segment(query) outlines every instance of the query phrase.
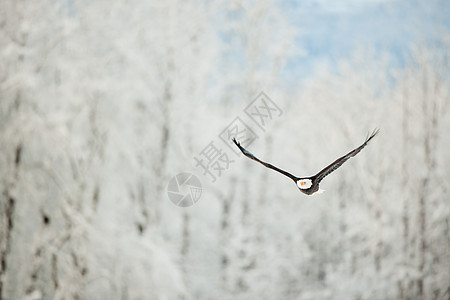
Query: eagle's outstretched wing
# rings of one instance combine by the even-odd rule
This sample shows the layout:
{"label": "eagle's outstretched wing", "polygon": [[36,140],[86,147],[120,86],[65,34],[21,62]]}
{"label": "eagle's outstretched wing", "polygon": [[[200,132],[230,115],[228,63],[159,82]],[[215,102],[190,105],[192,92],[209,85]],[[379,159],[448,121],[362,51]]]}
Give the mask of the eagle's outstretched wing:
{"label": "eagle's outstretched wing", "polygon": [[233,137],[233,141],[236,145],[241,151],[244,155],[251,159],[256,161],[260,163],[266,167],[274,170],[286,176],[287,176],[296,182],[299,178],[285,171],[274,166],[273,165],[262,161],[256,157],[251,153],[241,146],[239,142],[234,138]]}
{"label": "eagle's outstretched wing", "polygon": [[313,177],[317,182],[318,183],[325,177],[337,169],[350,158],[354,156],[360,152],[368,143],[368,142],[378,134],[379,130],[380,129],[375,129],[370,136],[368,136],[363,144],[345,155],[341,157],[322,170],[314,176]]}

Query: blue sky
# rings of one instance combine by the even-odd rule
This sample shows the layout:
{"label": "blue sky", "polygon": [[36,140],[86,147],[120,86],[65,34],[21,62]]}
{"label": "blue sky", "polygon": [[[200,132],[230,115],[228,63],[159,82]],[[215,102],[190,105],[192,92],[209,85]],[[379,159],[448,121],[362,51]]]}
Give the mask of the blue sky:
{"label": "blue sky", "polygon": [[300,29],[296,41],[305,51],[306,55],[291,58],[288,62],[290,71],[297,77],[308,77],[317,63],[327,63],[332,70],[336,62],[350,57],[357,47],[371,47],[378,52],[385,51],[391,55],[391,64],[399,66],[403,65],[408,56],[411,45],[418,41],[422,41],[428,44],[438,44],[443,29],[450,31],[450,0],[411,1],[401,0],[338,0],[334,1],[318,0],[297,1],[289,0],[282,0],[282,5],[290,22]]}

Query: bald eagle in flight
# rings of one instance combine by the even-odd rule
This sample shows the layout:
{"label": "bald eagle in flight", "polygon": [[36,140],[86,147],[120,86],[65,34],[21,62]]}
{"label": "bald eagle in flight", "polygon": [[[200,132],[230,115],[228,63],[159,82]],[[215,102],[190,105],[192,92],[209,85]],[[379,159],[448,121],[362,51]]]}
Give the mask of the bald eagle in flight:
{"label": "bald eagle in flight", "polygon": [[236,145],[245,156],[260,163],[266,167],[274,170],[292,179],[296,184],[300,191],[307,195],[311,195],[315,193],[320,193],[324,191],[319,188],[319,183],[328,175],[337,169],[349,159],[359,153],[368,143],[372,139],[379,133],[379,129],[375,129],[366,139],[364,143],[360,146],[343,156],[339,158],[319,172],[316,175],[308,177],[297,177],[273,165],[260,160],[251,153],[241,146],[239,142],[234,138],[233,139],[234,144]]}

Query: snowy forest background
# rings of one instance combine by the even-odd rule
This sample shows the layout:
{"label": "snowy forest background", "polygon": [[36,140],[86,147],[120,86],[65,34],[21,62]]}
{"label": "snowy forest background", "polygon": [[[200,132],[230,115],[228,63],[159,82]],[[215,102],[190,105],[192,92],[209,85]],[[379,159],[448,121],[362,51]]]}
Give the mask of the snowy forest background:
{"label": "snowy forest background", "polygon": [[[450,112],[449,33],[445,23],[420,32],[428,23],[416,18],[406,47],[395,53],[354,35],[355,45],[345,58],[331,55],[317,64],[308,60],[317,50],[301,38],[310,31],[317,35],[330,30],[329,50],[340,46],[340,36],[333,37],[333,28],[316,29],[292,19],[306,20],[315,9],[314,0],[298,7],[288,1],[134,1],[48,1],[2,0],[0,8],[0,299],[450,299]],[[218,136],[237,116],[250,125],[258,136],[248,148],[256,155],[297,175],[311,175],[361,143],[372,128],[381,127],[381,133],[363,151],[320,184],[327,192],[311,198],[300,193],[290,180],[232,152]],[[166,189],[170,178],[181,172],[193,172],[201,181],[203,189],[199,202],[188,208],[177,207],[169,200]],[[248,119],[243,111],[261,91],[280,107],[282,115],[262,130]],[[212,141],[233,160],[214,182],[197,166],[194,158]],[[395,41],[395,32],[409,13],[406,9],[402,18],[379,35]],[[437,11],[448,12],[448,1],[431,1]],[[423,13],[439,20],[427,6],[422,7]],[[370,30],[380,29],[384,22],[381,18]],[[343,14],[358,15],[359,7]]]}

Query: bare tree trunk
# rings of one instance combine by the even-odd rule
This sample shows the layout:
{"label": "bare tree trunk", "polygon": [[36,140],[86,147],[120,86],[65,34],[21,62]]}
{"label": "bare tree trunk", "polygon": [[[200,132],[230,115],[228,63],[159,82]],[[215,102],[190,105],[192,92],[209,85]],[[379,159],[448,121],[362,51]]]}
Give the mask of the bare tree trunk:
{"label": "bare tree trunk", "polygon": [[231,205],[234,199],[235,195],[236,185],[237,181],[235,177],[232,177],[230,182],[229,195],[222,197],[222,208],[220,225],[221,245],[221,249],[222,249],[220,261],[221,269],[221,273],[222,291],[227,292],[229,287],[229,279],[227,275],[229,263],[230,260],[229,255],[225,250],[229,248],[228,241],[229,243],[230,217]]}
{"label": "bare tree trunk", "polygon": [[187,211],[185,210],[183,211],[182,230],[182,241],[181,250],[182,264],[183,272],[186,276],[186,267],[188,258],[187,257],[189,252],[190,240],[190,232],[189,228],[190,224],[190,217]]}
{"label": "bare tree trunk", "polygon": [[424,282],[425,276],[424,272],[425,268],[425,258],[427,249],[426,232],[426,224],[427,220],[426,209],[426,193],[428,189],[428,178],[423,178],[421,184],[422,188],[420,189],[419,198],[419,217],[418,215],[419,221],[419,263],[418,267],[419,277],[417,280],[418,292],[418,299],[425,299],[424,292]]}
{"label": "bare tree trunk", "polygon": [[[174,70],[174,65],[171,59],[172,51],[169,49],[168,53],[170,60],[167,65],[167,69],[168,77],[164,86],[164,93],[162,99],[162,112],[163,120],[161,137],[160,144],[160,155],[156,169],[156,176],[158,177],[158,181],[156,193],[156,200],[154,212],[152,220],[148,219],[146,223],[149,223],[150,221],[155,224],[158,224],[160,220],[160,206],[159,202],[162,198],[163,188],[165,185],[164,176],[166,165],[168,153],[168,149],[171,132],[170,131],[170,111],[172,100],[173,102],[172,80],[171,76]],[[147,228],[148,224],[144,224],[144,230]]]}
{"label": "bare tree trunk", "polygon": [[384,176],[380,176],[379,181],[378,179],[377,186],[375,192],[375,199],[374,203],[375,215],[375,220],[377,225],[376,242],[374,257],[375,268],[377,272],[380,272],[382,267],[382,250],[383,246],[382,227],[381,212],[382,214],[381,199],[382,189],[384,182]]}
{"label": "bare tree trunk", "polygon": [[[418,294],[418,299],[424,299],[424,274],[425,263],[426,241],[425,233],[426,227],[426,207],[425,198],[427,197],[428,187],[428,176],[431,175],[427,171],[421,181],[421,187],[419,191],[419,202],[418,200],[419,210],[418,220],[419,224],[419,255],[418,270],[419,276],[417,280]],[[423,72],[422,82],[423,96],[422,103],[424,131],[423,145],[425,156],[425,165],[428,171],[428,158],[430,150],[429,147],[430,136],[428,118],[428,107],[427,102],[429,102],[427,88],[427,80],[426,70],[422,70]]]}
{"label": "bare tree trunk", "polygon": [[[427,202],[430,200],[429,195],[431,190],[430,185],[436,165],[435,149],[436,147],[436,132],[438,124],[438,120],[437,101],[436,96],[429,92],[430,76],[428,73],[427,65],[423,65],[422,68],[423,75],[422,80],[422,84],[423,94],[422,105],[424,136],[423,140],[425,171],[424,177],[421,180],[421,187],[419,191],[419,263],[418,267],[419,277],[417,281],[418,285],[418,299],[426,299],[424,281],[425,277],[426,255],[428,251],[428,247],[427,234],[426,230],[428,221],[427,210]],[[439,80],[435,77],[436,82]]]}
{"label": "bare tree trunk", "polygon": [[409,144],[408,129],[409,115],[407,98],[408,100],[408,89],[405,87],[402,99],[402,169],[402,190],[403,214],[402,218],[403,226],[403,263],[402,263],[405,274],[400,285],[400,299],[405,300],[409,299],[408,295],[409,277],[408,271],[409,259],[409,195],[407,194],[408,172],[408,142]]}
{"label": "bare tree trunk", "polygon": [[18,144],[15,150],[13,178],[9,186],[6,186],[6,189],[3,193],[3,195],[6,200],[5,209],[4,207],[5,220],[4,224],[0,223],[3,228],[0,232],[0,276],[0,300],[3,298],[4,285],[6,280],[7,264],[8,255],[10,251],[11,247],[11,240],[12,232],[14,225],[14,214],[16,203],[16,199],[11,194],[11,190],[14,186],[18,178],[19,170],[19,166],[21,161],[22,151],[22,144]]}

